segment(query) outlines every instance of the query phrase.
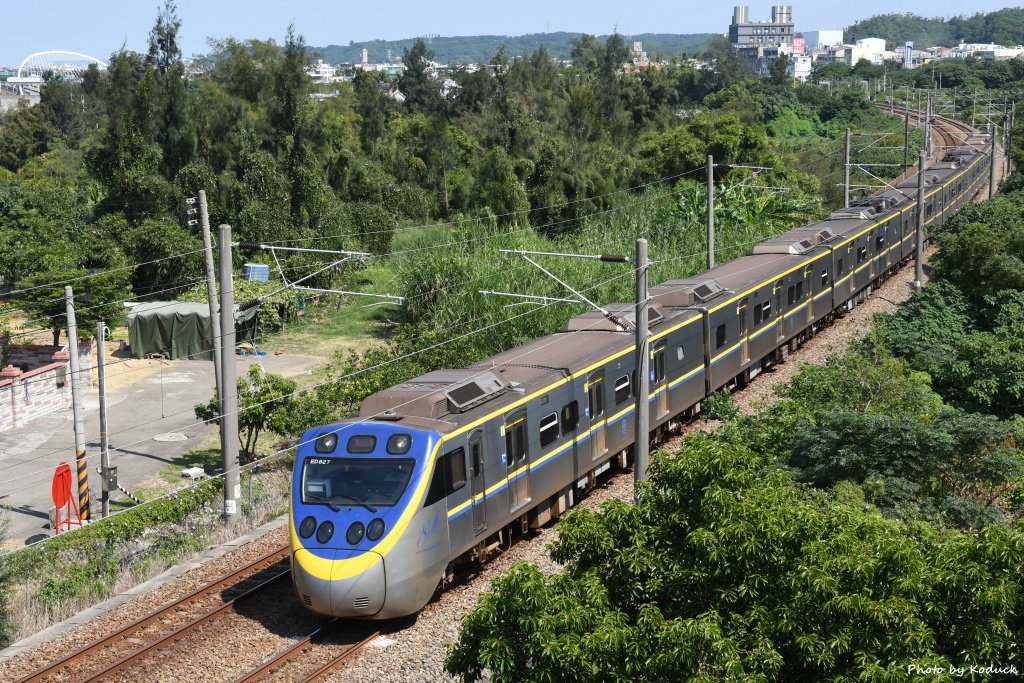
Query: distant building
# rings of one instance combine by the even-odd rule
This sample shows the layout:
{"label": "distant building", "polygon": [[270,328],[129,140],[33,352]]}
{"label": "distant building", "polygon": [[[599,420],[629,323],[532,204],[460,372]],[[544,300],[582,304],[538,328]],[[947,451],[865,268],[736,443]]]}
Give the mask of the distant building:
{"label": "distant building", "polygon": [[729,40],[740,56],[744,59],[761,75],[768,75],[770,67],[780,54],[792,54],[794,28],[791,5],[772,5],[771,21],[751,21],[749,17],[749,6],[735,6],[732,21],[729,27]]}
{"label": "distant building", "polygon": [[790,64],[789,73],[794,79],[800,82],[806,82],[810,76],[812,69],[813,61],[810,56],[794,56]]}
{"label": "distant building", "polygon": [[749,6],[734,6],[733,22],[729,25],[729,41],[738,48],[763,46],[770,47],[788,46],[792,44],[794,25],[792,18],[792,7],[788,5],[777,5],[772,7],[771,21],[751,21],[749,17]]}
{"label": "distant building", "polygon": [[813,31],[802,31],[808,50],[819,50],[843,44],[843,30],[817,30]]}

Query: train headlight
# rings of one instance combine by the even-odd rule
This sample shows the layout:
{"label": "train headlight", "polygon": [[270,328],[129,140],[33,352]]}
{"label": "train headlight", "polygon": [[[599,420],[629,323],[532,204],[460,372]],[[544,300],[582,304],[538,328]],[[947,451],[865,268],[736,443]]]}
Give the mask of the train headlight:
{"label": "train headlight", "polygon": [[322,544],[327,543],[333,535],[334,531],[334,524],[330,521],[323,521],[317,530],[316,539]]}
{"label": "train headlight", "polygon": [[411,444],[411,436],[407,434],[395,434],[389,437],[386,448],[388,454],[399,455],[405,454],[409,451]]}
{"label": "train headlight", "polygon": [[383,520],[379,518],[374,518],[367,527],[366,535],[369,540],[374,541],[378,540],[382,535],[385,529],[385,524]]}
{"label": "train headlight", "polygon": [[361,541],[364,535],[364,525],[360,522],[356,521],[350,525],[346,533],[346,540],[350,545],[354,545]]}
{"label": "train headlight", "polygon": [[317,437],[314,443],[314,448],[317,453],[326,454],[334,452],[338,444],[338,436],[336,432],[328,432]]}
{"label": "train headlight", "polygon": [[301,523],[299,527],[299,535],[304,539],[311,537],[316,529],[316,519],[312,516],[306,516]]}

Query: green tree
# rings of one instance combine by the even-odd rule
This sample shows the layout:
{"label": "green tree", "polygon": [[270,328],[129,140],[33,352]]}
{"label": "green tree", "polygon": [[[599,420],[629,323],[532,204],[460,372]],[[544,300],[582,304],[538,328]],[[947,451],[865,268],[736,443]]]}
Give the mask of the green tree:
{"label": "green tree", "polygon": [[18,170],[29,158],[47,152],[52,142],[60,135],[51,123],[47,109],[41,105],[29,106],[21,105],[10,111],[0,115],[0,166],[13,171]]}
{"label": "green tree", "polygon": [[642,488],[640,505],[611,500],[595,512],[575,510],[563,521],[551,556],[566,568],[549,577],[522,563],[494,582],[492,590],[466,618],[445,663],[449,673],[476,681],[486,672],[493,681],[686,680],[911,680],[906,664],[961,666],[982,651],[1001,661],[1018,656],[1024,535],[999,526],[965,534],[887,520],[866,509],[852,489],[824,495],[799,488],[758,454],[738,444],[698,435],[688,437],[679,453],[652,457],[651,484]]}
{"label": "green tree", "polygon": [[408,110],[430,113],[441,111],[443,103],[439,85],[429,73],[430,63],[434,57],[422,39],[417,39],[413,46],[405,51],[402,58],[405,69],[398,81],[398,88],[406,98],[405,104]]}
{"label": "green tree", "polygon": [[[247,377],[237,379],[238,403],[238,436],[242,450],[239,457],[240,464],[246,464],[256,459],[255,449],[259,436],[266,431],[282,436],[294,433],[291,415],[291,406],[296,390],[295,382],[276,374],[267,372],[255,363],[249,369]],[[208,403],[196,405],[194,409],[198,419],[218,424],[220,416],[217,398],[215,394]]]}

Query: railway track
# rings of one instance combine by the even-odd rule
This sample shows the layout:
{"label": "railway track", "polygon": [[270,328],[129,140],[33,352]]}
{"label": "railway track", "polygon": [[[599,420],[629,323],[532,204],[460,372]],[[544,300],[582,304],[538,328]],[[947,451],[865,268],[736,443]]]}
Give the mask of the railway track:
{"label": "railway track", "polygon": [[[20,679],[16,683],[34,683],[53,680],[92,680],[124,670],[158,647],[183,637],[205,623],[228,611],[235,609],[239,601],[288,576],[291,570],[276,567],[288,558],[289,551],[287,545],[264,555],[231,573],[222,576],[200,587],[183,597],[101,638],[95,640]],[[225,593],[234,593],[234,597],[226,598]]]}
{"label": "railway track", "polygon": [[381,633],[364,625],[350,625],[337,630],[342,621],[335,619],[275,655],[250,672],[236,679],[235,683],[254,683],[258,681],[275,680],[293,681],[304,683],[318,680],[360,651]]}

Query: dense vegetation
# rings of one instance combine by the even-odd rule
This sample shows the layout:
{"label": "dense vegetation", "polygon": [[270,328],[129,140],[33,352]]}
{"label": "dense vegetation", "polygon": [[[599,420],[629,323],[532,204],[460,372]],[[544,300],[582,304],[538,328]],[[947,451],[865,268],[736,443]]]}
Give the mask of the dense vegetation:
{"label": "dense vegetation", "polygon": [[925,49],[935,46],[954,46],[960,43],[992,43],[1008,46],[1024,45],[1024,8],[1012,7],[989,13],[976,13],[970,16],[960,15],[949,18],[927,18],[909,13],[903,14],[894,13],[879,15],[857,22],[845,30],[844,39],[848,44],[863,38],[885,38],[887,50],[900,50],[906,41],[913,41],[915,49]]}
{"label": "dense vegetation", "polygon": [[521,564],[494,582],[493,590],[465,620],[447,661],[449,672],[473,681],[486,671],[494,681],[589,680],[914,680],[926,668],[975,680],[1018,680],[1024,637],[1024,465],[1021,400],[1021,300],[1024,295],[1024,195],[1017,189],[985,204],[970,206],[940,229],[933,284],[882,319],[875,334],[822,366],[805,366],[782,392],[784,400],[750,417],[738,416],[725,395],[709,402],[725,426],[710,435],[689,435],[679,453],[657,453],[639,505],[613,501],[594,511],[573,511],[561,524],[551,555],[566,568],[550,577]]}
{"label": "dense vegetation", "polygon": [[[570,32],[553,32],[512,36],[483,35],[473,36],[434,36],[426,39],[427,46],[434,54],[437,61],[443,64],[487,63],[503,45],[508,57],[528,57],[542,47],[555,59],[568,60],[574,45],[585,34]],[[367,48],[370,62],[384,62],[389,51],[396,59],[414,46],[417,39],[412,38],[400,40],[375,40],[352,42],[345,46],[337,45],[308,48],[329,63],[336,64],[344,62],[359,63],[362,49]],[[665,60],[701,51],[715,34],[686,34],[646,33],[623,37],[629,42],[641,41],[649,57],[661,56]],[[598,40],[605,42],[610,36],[597,36]]]}

